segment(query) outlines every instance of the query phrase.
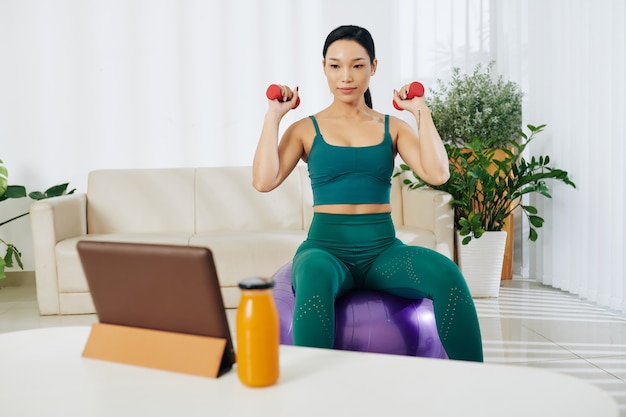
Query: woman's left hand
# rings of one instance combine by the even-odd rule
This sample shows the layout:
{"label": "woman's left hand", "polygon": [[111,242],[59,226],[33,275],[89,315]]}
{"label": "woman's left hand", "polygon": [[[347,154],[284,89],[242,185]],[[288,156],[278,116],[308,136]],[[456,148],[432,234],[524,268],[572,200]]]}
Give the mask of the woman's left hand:
{"label": "woman's left hand", "polygon": [[407,84],[402,86],[399,90],[394,90],[394,97],[393,99],[400,108],[414,113],[419,110],[423,110],[428,109],[426,105],[424,97],[414,97],[411,99],[407,99],[408,92],[411,84]]}

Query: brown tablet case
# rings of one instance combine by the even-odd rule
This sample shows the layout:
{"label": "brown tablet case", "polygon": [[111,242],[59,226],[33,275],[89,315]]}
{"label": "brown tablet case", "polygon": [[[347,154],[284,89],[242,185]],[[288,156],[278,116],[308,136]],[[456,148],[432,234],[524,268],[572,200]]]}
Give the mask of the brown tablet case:
{"label": "brown tablet case", "polygon": [[93,358],[212,377],[216,377],[231,369],[235,359],[232,341],[212,253],[208,248],[187,246],[113,242],[83,240],[78,243],[78,251],[89,286],[99,322],[93,326],[82,356]]}

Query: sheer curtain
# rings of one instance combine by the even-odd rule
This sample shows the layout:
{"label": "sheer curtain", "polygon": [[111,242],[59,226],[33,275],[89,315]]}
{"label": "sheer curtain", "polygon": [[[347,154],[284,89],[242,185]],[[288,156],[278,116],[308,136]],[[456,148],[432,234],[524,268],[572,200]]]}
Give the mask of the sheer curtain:
{"label": "sheer curtain", "polygon": [[84,190],[87,171],[97,168],[250,164],[266,106],[264,91],[269,83],[277,82],[301,87],[302,107],[287,115],[284,125],[325,107],[330,98],[320,63],[323,41],[329,31],[342,24],[359,24],[369,29],[374,37],[380,64],[371,86],[376,109],[405,117],[391,108],[392,90],[417,78],[432,88],[436,79],[448,75],[452,66],[468,67],[490,60],[488,1],[378,0],[320,0],[316,1],[266,0],[208,1],[199,0],[5,0],[0,3],[0,52],[4,59],[0,69],[0,136],[2,157],[9,166],[13,182],[39,187],[65,179]]}
{"label": "sheer curtain", "polygon": [[[366,26],[375,37],[379,67],[371,86],[376,109],[407,119],[391,107],[392,90],[417,78],[431,89],[456,66],[469,73],[476,64],[496,60],[496,72],[520,84],[525,94],[524,122],[549,125],[530,152],[549,154],[557,166],[568,170],[578,189],[555,185],[552,200],[535,200],[546,220],[537,243],[528,243],[524,223],[516,237],[514,273],[572,292],[611,308],[626,311],[626,274],[624,268],[624,88],[624,24],[626,17],[622,0],[548,0],[540,1],[524,0],[328,0],[306,1],[278,0],[3,0],[0,4],[0,157],[9,166],[11,182],[37,189],[65,181],[84,192],[88,171],[99,168],[232,165],[250,165],[266,106],[263,90],[273,81],[301,87],[302,105],[284,119],[283,127],[326,106],[330,98],[321,67],[321,48],[327,32],[344,23]],[[28,244],[20,244],[29,266]]]}
{"label": "sheer curtain", "polygon": [[537,197],[532,200],[544,215],[546,221],[536,244],[523,241],[524,263],[528,267],[527,275],[541,282],[571,292],[600,305],[622,312],[626,311],[626,292],[624,203],[625,177],[624,161],[625,113],[624,103],[626,70],[623,60],[626,54],[624,24],[626,17],[624,3],[620,0],[607,0],[591,3],[580,0],[551,0],[543,1],[492,2],[493,35],[497,40],[496,56],[521,82],[526,95],[524,117],[526,123],[547,124],[547,128],[532,146],[530,153],[550,155],[555,166],[568,170],[577,190],[557,183],[553,189],[553,199]]}
{"label": "sheer curtain", "polygon": [[541,7],[530,1],[528,15],[536,19],[528,25],[538,29],[529,31],[528,66],[529,92],[528,111],[538,119],[543,118],[549,127],[546,139],[538,143],[536,150],[552,155],[556,163],[569,169],[578,187],[576,191],[563,187],[556,187],[553,202],[541,201],[537,202],[547,210],[545,238],[531,249],[531,274],[543,282],[574,293],[602,305],[626,312],[626,292],[624,204],[624,142],[626,138],[624,105],[626,69],[624,64],[625,46],[624,23],[626,19],[624,3],[619,0],[608,0],[596,2],[553,0]]}

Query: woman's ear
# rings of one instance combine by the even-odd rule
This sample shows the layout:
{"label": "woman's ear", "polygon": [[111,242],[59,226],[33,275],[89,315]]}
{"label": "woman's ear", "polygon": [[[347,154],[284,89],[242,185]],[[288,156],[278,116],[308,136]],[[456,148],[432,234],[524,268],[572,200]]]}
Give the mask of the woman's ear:
{"label": "woman's ear", "polygon": [[372,63],[372,66],[371,75],[375,75],[376,70],[377,68],[378,60],[376,59],[374,59]]}

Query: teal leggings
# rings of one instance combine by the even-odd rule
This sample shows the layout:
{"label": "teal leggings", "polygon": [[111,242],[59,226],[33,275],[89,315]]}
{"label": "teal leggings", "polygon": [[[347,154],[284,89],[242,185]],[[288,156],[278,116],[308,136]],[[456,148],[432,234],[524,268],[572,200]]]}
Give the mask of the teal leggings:
{"label": "teal leggings", "polygon": [[307,238],[299,247],[293,259],[292,280],[296,296],[293,323],[293,340],[295,345],[332,348],[334,343],[335,327],[335,299],[351,289],[367,289],[381,291],[407,298],[430,298],[433,302],[438,332],[443,345],[450,359],[483,362],[482,344],[478,319],[472,298],[464,278],[455,263],[445,256],[435,251],[421,247],[406,245],[395,237],[395,230],[390,213],[354,215],[315,213]]}

